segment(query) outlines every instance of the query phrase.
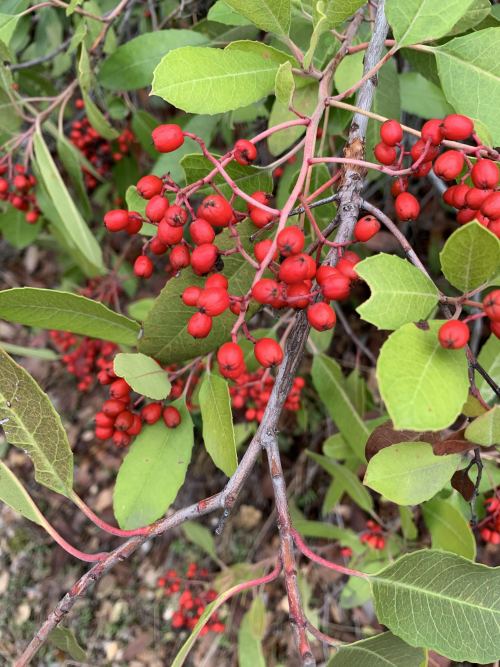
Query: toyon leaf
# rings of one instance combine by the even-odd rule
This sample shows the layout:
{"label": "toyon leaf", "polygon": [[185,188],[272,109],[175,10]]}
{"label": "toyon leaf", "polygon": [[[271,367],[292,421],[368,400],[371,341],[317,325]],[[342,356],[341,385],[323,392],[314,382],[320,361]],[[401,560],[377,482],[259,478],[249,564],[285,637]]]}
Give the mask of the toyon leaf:
{"label": "toyon leaf", "polygon": [[389,500],[400,505],[412,505],[420,503],[431,498],[446,485],[457,468],[461,459],[460,455],[436,456],[433,452],[431,444],[423,442],[403,442],[383,449],[370,459],[364,478],[364,484],[375,490]]}
{"label": "toyon leaf", "polygon": [[293,96],[295,89],[295,84],[292,72],[292,65],[288,60],[280,65],[276,74],[275,85],[275,91],[276,99],[282,104],[287,107],[292,104]]}
{"label": "toyon leaf", "polygon": [[211,530],[207,528],[199,523],[192,521],[186,521],[181,527],[186,538],[205,552],[213,559],[217,561],[215,541]]}
{"label": "toyon leaf", "polygon": [[[493,333],[483,345],[478,356],[478,363],[482,366],[497,385],[500,385],[500,340]],[[492,402],[496,397],[495,393],[493,389],[480,374],[476,370],[475,377],[476,385],[485,401]]]}
{"label": "toyon leaf", "polygon": [[491,568],[471,562],[457,555],[438,551],[426,550],[405,555],[379,573],[370,577],[378,621],[386,626],[395,634],[412,646],[424,646],[452,660],[484,664],[497,660],[500,653],[500,568]]}
{"label": "toyon leaf", "polygon": [[446,35],[467,11],[473,0],[442,0],[439,6],[439,11],[436,11],[436,5],[434,0],[406,0],[402,2],[398,0],[387,0],[385,7],[386,15],[399,47],[424,41],[430,41]]}
{"label": "toyon leaf", "polygon": [[365,447],[365,454],[367,462],[376,454],[383,449],[395,444],[406,442],[426,442],[432,444],[439,441],[439,435],[430,431],[424,432],[419,432],[407,430],[398,430],[394,429],[392,422],[388,420],[374,429],[369,437]]}
{"label": "toyon leaf", "polygon": [[318,10],[317,5],[323,5],[322,11],[323,11],[329,28],[333,28],[343,23],[348,18],[354,14],[357,10],[365,4],[362,0],[337,0],[334,2],[312,3],[316,5],[316,13]]}
{"label": "toyon leaf", "polygon": [[465,431],[465,438],[474,443],[485,446],[500,445],[500,405],[496,405],[490,410],[476,419],[469,425]]}
{"label": "toyon leaf", "polygon": [[152,94],[157,95],[178,108],[190,113],[215,114],[240,108],[254,103],[270,94],[273,90],[278,64],[253,54],[234,50],[223,50],[212,48],[187,46],[169,52],[161,61],[155,69],[152,87]]}
{"label": "toyon leaf", "polygon": [[449,283],[461,291],[466,292],[473,290],[492,279],[498,271],[500,264],[500,240],[482,225],[474,221],[457,229],[447,240],[440,254],[442,271]]}
{"label": "toyon leaf", "polygon": [[422,511],[425,523],[430,533],[432,542],[432,548],[457,554],[472,561],[476,555],[476,545],[475,538],[469,523],[457,507],[452,504],[449,500],[436,497],[422,505]]}
{"label": "toyon leaf", "polygon": [[122,529],[132,529],[145,526],[159,519],[167,510],[175,499],[179,490],[184,482],[191,455],[193,444],[193,426],[191,417],[181,398],[172,403],[181,413],[181,424],[173,429],[167,428],[162,420],[151,426],[145,426],[135,439],[121,466],[117,476],[113,499],[114,515]]}
{"label": "toyon leaf", "polygon": [[288,35],[291,23],[291,0],[253,0],[249,2],[245,0],[224,0],[227,5],[246,18],[259,28],[267,32],[271,32],[283,36]]}
{"label": "toyon leaf", "polygon": [[35,479],[41,484],[67,497],[71,497],[73,480],[73,455],[60,418],[46,395],[27,371],[17,364],[0,348],[0,420],[7,442],[24,450],[32,460],[35,470]]}
{"label": "toyon leaf", "polygon": [[439,430],[448,427],[460,413],[468,394],[467,362],[463,350],[449,350],[441,347],[437,337],[437,331],[440,325],[440,321],[429,321],[427,329],[409,323],[392,333],[382,347],[377,362],[377,375],[380,392],[396,429],[425,430]]}
{"label": "toyon leaf", "polygon": [[404,324],[426,319],[438,302],[439,294],[438,289],[431,280],[409,262],[393,255],[380,253],[362,261],[356,265],[356,271],[361,278],[365,280],[369,287],[371,292],[370,298],[360,306],[356,310],[364,320],[373,324],[380,329],[396,329]]}
{"label": "toyon leaf", "polygon": [[403,667],[422,667],[426,662],[426,649],[412,647],[390,632],[386,632],[376,636],[346,645],[341,646],[327,664],[327,667]]}
{"label": "toyon leaf", "polygon": [[169,381],[167,372],[153,359],[141,353],[119,353],[114,360],[114,371],[117,376],[125,379],[135,392],[156,400],[160,400],[166,398],[169,394],[171,390],[171,385]]}
{"label": "toyon leaf", "polygon": [[137,322],[114,312],[101,303],[79,295],[52,289],[23,287],[0,291],[0,319],[35,327],[65,331],[106,340],[120,344],[132,346],[136,344],[140,328]]}
{"label": "toyon leaf", "polygon": [[46,523],[38,508],[22,484],[8,467],[0,459],[0,500],[4,503],[27,519],[41,526]]}
{"label": "toyon leaf", "polygon": [[265,635],[266,625],[266,606],[262,597],[259,596],[254,598],[250,607],[249,611],[245,613],[241,621],[238,633],[238,663],[239,667],[266,667],[266,662],[262,644]]}
{"label": "toyon leaf", "polygon": [[205,448],[216,466],[224,472],[228,477],[232,475],[236,469],[238,463],[237,458],[230,396],[227,382],[223,378],[208,372],[204,377],[199,392],[199,401],[203,425],[203,436]]}
{"label": "toyon leaf", "polygon": [[[300,125],[284,129],[269,136],[268,141],[269,150],[273,156],[278,156],[298,140],[305,132],[305,126]],[[294,109],[307,116],[313,112],[318,102],[318,85],[315,83],[296,90],[294,96]],[[288,105],[284,105],[277,99],[275,99],[268,122],[268,128],[297,118],[296,114],[289,110]]]}
{"label": "toyon leaf", "polygon": [[80,645],[73,632],[68,628],[59,625],[52,630],[47,637],[48,642],[60,650],[68,654],[74,661],[81,662],[85,662],[87,658],[85,650]]}

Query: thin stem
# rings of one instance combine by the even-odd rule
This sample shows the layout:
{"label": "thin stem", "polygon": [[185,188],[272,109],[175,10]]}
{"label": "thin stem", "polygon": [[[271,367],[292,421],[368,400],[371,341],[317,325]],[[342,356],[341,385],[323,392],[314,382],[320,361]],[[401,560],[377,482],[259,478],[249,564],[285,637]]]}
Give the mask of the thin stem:
{"label": "thin stem", "polygon": [[298,532],[292,528],[291,533],[292,537],[298,549],[310,560],[336,572],[349,576],[353,576],[366,579],[370,579],[367,574],[360,571],[345,567],[336,563],[331,562],[316,554],[305,544]]}

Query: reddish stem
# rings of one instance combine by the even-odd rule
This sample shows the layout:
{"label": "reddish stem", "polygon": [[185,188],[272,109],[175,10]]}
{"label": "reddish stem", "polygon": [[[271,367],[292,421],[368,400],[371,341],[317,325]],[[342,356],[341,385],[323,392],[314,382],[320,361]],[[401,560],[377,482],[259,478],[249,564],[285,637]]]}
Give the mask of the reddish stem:
{"label": "reddish stem", "polygon": [[342,574],[368,579],[368,575],[362,572],[342,566],[327,560],[316,554],[310,549],[309,549],[296,530],[292,528],[291,533],[293,539],[298,549],[309,559],[327,568]]}

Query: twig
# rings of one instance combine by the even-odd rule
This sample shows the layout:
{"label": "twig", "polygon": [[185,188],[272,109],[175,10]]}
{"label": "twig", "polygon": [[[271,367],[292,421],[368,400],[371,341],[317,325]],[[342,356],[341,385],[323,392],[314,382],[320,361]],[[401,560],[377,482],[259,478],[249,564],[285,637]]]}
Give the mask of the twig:
{"label": "twig", "polygon": [[341,323],[346,333],[351,339],[358,348],[370,361],[375,367],[377,361],[375,357],[371,351],[360,339],[354,332],[342,310],[338,303],[334,304],[334,305],[337,316]]}

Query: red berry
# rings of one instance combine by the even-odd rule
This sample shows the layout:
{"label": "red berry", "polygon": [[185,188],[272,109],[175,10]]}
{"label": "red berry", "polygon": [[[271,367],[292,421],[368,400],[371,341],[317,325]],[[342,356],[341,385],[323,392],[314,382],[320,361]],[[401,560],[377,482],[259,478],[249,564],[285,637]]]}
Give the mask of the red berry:
{"label": "red berry", "polygon": [[102,412],[107,416],[115,418],[121,412],[125,409],[126,403],[123,401],[115,399],[109,399],[103,403],[102,408]]}
{"label": "red berry", "polygon": [[494,192],[487,197],[483,202],[480,208],[482,214],[491,219],[496,219],[500,218],[500,191],[498,192]]}
{"label": "red berry", "polygon": [[393,119],[391,119],[386,121],[381,125],[380,130],[380,135],[381,141],[385,144],[389,146],[394,146],[402,141],[403,135],[403,130],[399,122]]}
{"label": "red berry", "polygon": [[433,145],[438,146],[442,141],[444,136],[443,133],[442,123],[441,119],[432,119],[423,124],[421,132],[421,136],[424,141],[430,140]]}
{"label": "red berry", "polygon": [[174,204],[166,209],[163,219],[169,224],[174,227],[182,227],[187,221],[188,215],[185,209],[178,205]]}
{"label": "red berry", "polygon": [[467,207],[473,209],[478,210],[481,206],[485,199],[491,194],[491,190],[486,190],[474,187],[469,189],[466,195],[465,200]]}
{"label": "red berry", "polygon": [[[270,202],[272,199],[272,195],[263,191],[256,191],[250,195],[252,199],[262,204],[269,206]],[[256,206],[250,203],[247,203],[247,208],[250,213]]]}
{"label": "red berry", "polygon": [[149,246],[149,250],[154,254],[158,256],[164,254],[167,250],[168,246],[160,240],[158,236],[151,238]]}
{"label": "red berry", "polygon": [[337,263],[336,267],[339,272],[347,278],[352,281],[358,279],[358,275],[354,267],[360,260],[359,256],[354,259],[348,256],[343,256]]}
{"label": "red berry", "polygon": [[146,206],[145,211],[146,215],[151,221],[156,222],[160,222],[164,216],[169,206],[168,200],[164,197],[160,195],[156,195],[151,198]]}
{"label": "red berry", "polygon": [[174,245],[178,243],[182,240],[183,236],[183,227],[174,227],[164,220],[161,220],[158,226],[157,235],[158,240],[166,246],[170,246]]}
{"label": "red berry", "polygon": [[122,399],[128,398],[130,393],[131,389],[128,383],[122,378],[118,378],[118,379],[112,382],[110,386],[110,397],[118,399]]}
{"label": "red berry", "polygon": [[191,255],[191,265],[194,272],[198,275],[203,275],[209,272],[214,266],[217,261],[218,255],[218,249],[214,244],[206,243],[198,246],[194,249]]}
{"label": "red berry", "polygon": [[211,317],[215,317],[221,314],[229,307],[229,296],[225,288],[210,287],[202,290],[198,300],[197,305],[201,313],[205,313]]}
{"label": "red berry", "polygon": [[307,317],[310,325],[315,329],[319,331],[324,331],[335,327],[336,317],[335,311],[329,305],[324,302],[318,302],[311,305],[307,310]]}
{"label": "red berry", "polygon": [[466,202],[466,198],[471,188],[464,183],[455,186],[453,190],[452,198],[453,206],[460,209],[467,207]]}
{"label": "red berry", "polygon": [[408,178],[404,177],[398,177],[393,183],[391,187],[391,193],[393,197],[396,197],[403,192],[406,192],[408,185]]}
{"label": "red berry", "polygon": [[102,440],[106,440],[112,437],[115,430],[111,427],[101,427],[97,426],[95,430],[95,435],[97,439]]}
{"label": "red berry", "polygon": [[142,421],[139,415],[134,414],[133,417],[132,423],[128,430],[127,429],[127,434],[131,436],[135,436],[139,434],[141,432],[142,428]]}
{"label": "red berry", "polygon": [[305,237],[302,230],[295,226],[291,226],[284,229],[277,235],[277,246],[281,254],[284,256],[294,255],[299,253],[303,250],[305,243]]}
{"label": "red berry", "polygon": [[488,189],[493,189],[497,186],[499,179],[499,171],[496,163],[487,159],[478,159],[472,168],[470,176],[472,181],[477,188]]}
{"label": "red berry", "polygon": [[163,409],[162,417],[165,423],[168,428],[176,428],[181,422],[181,415],[178,409],[173,406],[168,406]]}
{"label": "red berry", "polygon": [[435,161],[433,167],[435,174],[444,180],[455,180],[460,174],[464,165],[464,157],[461,152],[454,150],[449,150],[439,156]]}
{"label": "red berry", "polygon": [[462,141],[468,138],[472,134],[474,127],[472,120],[465,116],[458,114],[452,114],[445,117],[443,123],[443,134],[446,139],[456,141]]}
{"label": "red berry", "polygon": [[267,278],[262,278],[253,285],[252,290],[252,297],[257,301],[262,304],[272,305],[280,296],[280,289],[278,284],[275,280]]}
{"label": "red berry", "polygon": [[488,230],[492,233],[498,238],[500,239],[500,219],[495,219],[497,220],[491,220],[488,226]]}
{"label": "red berry", "polygon": [[397,152],[395,148],[386,144],[382,142],[377,144],[374,148],[374,153],[375,157],[381,164],[388,165],[392,165],[396,160],[397,156]]}
{"label": "red berry", "polygon": [[442,347],[452,349],[462,349],[467,343],[470,336],[470,332],[468,326],[463,321],[457,320],[449,320],[440,327],[438,334],[439,341]]}
{"label": "red berry", "polygon": [[116,430],[123,431],[127,431],[132,426],[133,422],[133,415],[129,410],[125,410],[117,415],[114,426]]}
{"label": "red berry", "polygon": [[34,224],[38,221],[39,215],[40,214],[36,211],[31,211],[27,212],[25,216],[25,219],[28,224]]}
{"label": "red berry", "polygon": [[139,214],[135,212],[130,212],[129,217],[129,222],[125,230],[131,236],[138,233],[142,229],[143,222]]}
{"label": "red berry", "polygon": [[476,218],[478,212],[474,209],[465,208],[460,210],[457,214],[456,219],[459,224],[465,224]]}
{"label": "red berry", "polygon": [[163,182],[158,176],[152,175],[148,175],[143,177],[138,181],[136,186],[137,190],[141,197],[145,199],[149,200],[153,197],[161,194],[163,186]]}
{"label": "red berry", "polygon": [[95,422],[97,427],[106,428],[111,428],[114,423],[114,418],[108,415],[103,412],[98,412],[95,416]]}
{"label": "red berry", "polygon": [[365,242],[369,240],[379,231],[381,226],[378,220],[372,215],[368,215],[358,220],[354,228],[354,236],[356,240],[361,242]]}
{"label": "red berry", "polygon": [[491,320],[493,321],[490,321],[490,327],[491,333],[497,337],[498,338],[500,338],[500,322]]}
{"label": "red berry", "polygon": [[252,207],[250,211],[249,217],[256,227],[262,228],[269,224],[275,217],[272,213],[268,212],[256,207]]}
{"label": "red berry", "polygon": [[205,288],[210,288],[214,287],[221,288],[227,290],[229,284],[227,279],[224,275],[216,273],[208,277],[205,282]]}
{"label": "red berry", "polygon": [[244,139],[239,139],[241,140],[236,141],[234,148],[234,157],[237,162],[242,165],[248,165],[255,161],[257,157],[257,150],[254,144],[249,141]]}
{"label": "red berry", "polygon": [[148,257],[144,255],[140,255],[135,261],[133,269],[135,275],[139,277],[148,278],[152,275],[153,271],[153,263]]}
{"label": "red berry", "polygon": [[104,223],[109,232],[116,232],[124,230],[127,226],[129,222],[129,214],[127,210],[120,209],[116,209],[107,212],[104,217]]}
{"label": "red berry", "polygon": [[326,265],[322,266],[318,267],[316,275],[316,280],[319,285],[322,285],[328,277],[343,275],[334,267]]}
{"label": "red berry", "polygon": [[244,356],[241,348],[237,343],[229,342],[222,345],[217,352],[217,361],[222,375],[226,375],[227,372],[232,372],[244,365]]}
{"label": "red berry", "polygon": [[200,287],[194,286],[189,286],[183,291],[182,298],[183,303],[188,306],[196,306],[200,295],[202,291]]}
{"label": "red berry", "polygon": [[280,266],[279,275],[279,279],[288,284],[299,282],[309,279],[313,279],[316,273],[316,262],[312,257],[304,253],[300,253],[286,258]]}
{"label": "red berry", "polygon": [[428,146],[424,140],[420,139],[411,147],[410,153],[415,163],[423,154],[424,156],[423,161],[424,163],[432,161],[437,157],[438,153],[438,148],[432,145],[432,144]]}
{"label": "red berry", "polygon": [[[264,260],[268,253],[272,245],[272,241],[270,239],[266,239],[255,244],[254,249],[254,254],[257,261],[261,264]],[[276,249],[272,259],[275,260],[278,258],[278,250]]]}
{"label": "red berry", "polygon": [[428,174],[431,170],[433,165],[431,161],[425,161],[420,164],[420,166],[413,172],[413,176],[416,178],[422,178],[428,175]]}
{"label": "red berry", "polygon": [[160,403],[150,403],[142,408],[141,413],[141,417],[143,421],[150,425],[154,424],[160,419],[162,411],[162,407]]}
{"label": "red berry", "polygon": [[270,338],[261,338],[255,344],[254,351],[255,357],[259,364],[265,368],[279,365],[283,359],[283,352],[278,342]]}
{"label": "red berry", "polygon": [[206,196],[200,205],[197,211],[197,216],[207,221],[212,225],[216,227],[227,227],[233,218],[233,209],[227,200],[219,194]]}
{"label": "red berry", "polygon": [[395,208],[397,217],[403,221],[415,220],[418,216],[420,212],[420,206],[418,200],[411,194],[407,192],[403,192],[395,199]]}
{"label": "red berry", "polygon": [[350,293],[350,280],[339,272],[337,274],[326,278],[321,285],[322,293],[325,298],[329,300],[342,300],[347,298]]}
{"label": "red berry", "polygon": [[126,433],[118,430],[114,431],[114,432],[112,437],[113,441],[117,446],[122,447],[128,446],[130,443],[131,437]]}
{"label": "red berry", "polygon": [[489,319],[495,321],[500,321],[500,289],[496,289],[491,292],[484,298],[483,303],[484,312]]}
{"label": "red berry", "polygon": [[201,218],[197,218],[190,225],[189,229],[192,241],[196,245],[201,245],[207,243],[212,243],[215,237],[215,231],[209,222]]}
{"label": "red berry", "polygon": [[30,188],[30,183],[28,179],[23,175],[19,175],[21,174],[15,176],[13,180],[13,187],[19,190],[26,190]]}
{"label": "red berry", "polygon": [[177,271],[190,265],[190,255],[189,250],[187,246],[182,244],[183,245],[178,245],[173,248],[169,256],[170,264],[173,270]]}
{"label": "red berry", "polygon": [[155,128],[152,132],[152,137],[155,148],[158,152],[165,153],[174,151],[184,143],[184,135],[181,128],[177,125],[173,124],[163,124]]}
{"label": "red berry", "polygon": [[208,336],[212,328],[212,318],[204,313],[197,312],[188,320],[187,330],[190,335],[195,338],[204,338]]}
{"label": "red berry", "polygon": [[0,178],[0,194],[4,194],[8,192],[9,188],[9,182],[4,178]]}
{"label": "red berry", "polygon": [[287,286],[286,293],[286,297],[288,305],[295,309],[304,309],[310,304],[310,294],[311,288],[310,281],[299,283],[294,283]]}

